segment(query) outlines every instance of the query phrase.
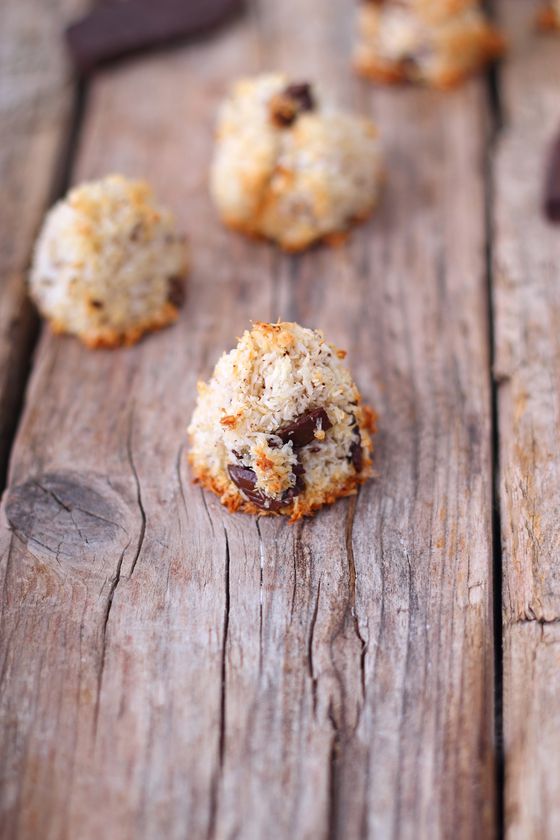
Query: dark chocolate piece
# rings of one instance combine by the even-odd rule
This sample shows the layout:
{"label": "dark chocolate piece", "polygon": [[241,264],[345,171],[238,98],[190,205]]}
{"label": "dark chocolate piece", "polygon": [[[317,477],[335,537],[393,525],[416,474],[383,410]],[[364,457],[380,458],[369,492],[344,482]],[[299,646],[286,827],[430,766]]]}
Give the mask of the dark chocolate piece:
{"label": "dark chocolate piece", "polygon": [[282,500],[272,499],[268,497],[260,491],[256,490],[250,491],[244,490],[242,491],[249,501],[250,501],[258,507],[264,510],[275,512],[279,510],[284,503]]}
{"label": "dark chocolate piece", "polygon": [[274,123],[281,127],[290,127],[302,112],[314,110],[315,106],[315,101],[313,96],[312,89],[309,83],[296,83],[288,86],[281,92],[272,97],[269,105],[271,117]]}
{"label": "dark chocolate piece", "polygon": [[363,454],[361,436],[358,424],[354,422],[353,429],[353,434],[356,439],[351,444],[348,458],[352,463],[357,473],[361,473],[363,466]]}
{"label": "dark chocolate piece", "polygon": [[295,472],[301,465],[296,465],[293,471],[296,476],[296,480],[295,484],[284,492],[280,500],[268,498],[262,491],[255,489],[257,478],[255,473],[251,468],[235,465],[228,465],[228,471],[231,479],[247,498],[251,502],[261,509],[275,512],[301,493],[305,487],[305,483],[303,477],[303,467],[300,472]]}
{"label": "dark chocolate piece", "polygon": [[82,73],[86,73],[105,61],[116,59],[145,48],[159,46],[176,39],[199,34],[219,24],[242,6],[242,0],[111,0],[99,4],[88,14],[66,29],[66,40],[76,66]]}
{"label": "dark chocolate piece", "polygon": [[312,90],[311,85],[305,82],[288,85],[283,94],[297,103],[299,107],[298,111],[310,111],[315,109],[315,101]]}
{"label": "dark chocolate piece", "polygon": [[305,480],[303,478],[305,471],[302,465],[299,463],[292,468],[292,473],[296,476],[296,480],[293,486],[284,491],[282,498],[282,504],[290,501],[304,491],[305,487]]}
{"label": "dark chocolate piece", "polygon": [[544,212],[549,221],[556,223],[560,221],[560,134],[555,140],[551,148],[546,175],[544,205]]}
{"label": "dark chocolate piece", "polygon": [[244,491],[253,489],[257,481],[257,477],[255,473],[251,468],[238,465],[229,465],[228,470],[230,477],[239,489]]}
{"label": "dark chocolate piece", "polygon": [[361,436],[360,438],[352,442],[350,449],[350,458],[355,469],[358,474],[362,471],[363,463],[363,455],[361,441]]}
{"label": "dark chocolate piece", "polygon": [[178,308],[181,307],[184,301],[184,280],[180,277],[173,276],[168,279],[168,294],[167,298],[168,302]]}
{"label": "dark chocolate piece", "polygon": [[285,444],[291,441],[295,450],[301,448],[312,442],[315,438],[314,432],[320,428],[324,431],[330,429],[332,425],[324,408],[317,408],[303,414],[298,417],[290,424],[274,432],[282,441]]}

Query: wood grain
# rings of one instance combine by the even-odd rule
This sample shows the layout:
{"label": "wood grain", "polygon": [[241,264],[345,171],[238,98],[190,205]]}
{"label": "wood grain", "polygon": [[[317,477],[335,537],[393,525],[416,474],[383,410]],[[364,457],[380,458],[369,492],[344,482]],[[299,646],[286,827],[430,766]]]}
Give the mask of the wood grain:
{"label": "wood grain", "polygon": [[502,541],[503,545],[504,711],[506,773],[506,835],[513,840],[545,840],[560,837],[560,779],[557,766],[560,749],[560,699],[558,689],[560,655],[560,574],[558,564],[560,529],[557,500],[560,492],[559,382],[560,373],[560,230],[546,222],[542,210],[545,164],[551,142],[560,128],[560,45],[557,38],[538,36],[533,30],[531,5],[502,3],[502,15],[511,39],[511,57],[504,68],[501,83],[505,123],[496,157],[495,246],[496,374],[499,384]]}
{"label": "wood grain", "polygon": [[[179,324],[126,351],[89,353],[72,340],[42,337],[3,507],[2,694],[0,837],[57,838],[341,837],[458,838],[491,837],[494,821],[490,406],[484,253],[485,95],[479,82],[447,97],[420,90],[375,91],[349,76],[350,30],[347,2],[254,3],[244,19],[205,42],[136,61],[99,75],[91,91],[76,179],[116,170],[147,176],[190,234],[193,256],[186,305]],[[359,493],[299,525],[232,515],[190,483],[183,449],[196,383],[251,320],[279,317],[323,327],[329,338],[349,350],[349,362],[367,399],[381,412],[375,464],[380,475]],[[345,101],[372,113],[380,124],[387,158],[387,186],[379,214],[339,250],[318,249],[295,259],[222,230],[209,203],[206,181],[215,108],[231,78],[274,65],[311,78],[323,77]]]}
{"label": "wood grain", "polygon": [[27,298],[25,279],[32,246],[43,212],[51,197],[56,178],[56,170],[68,131],[74,92],[64,54],[61,34],[63,25],[87,5],[86,0],[4,0],[0,7],[0,180],[3,199],[0,203],[0,406],[0,485],[3,485],[9,450],[25,382],[36,326],[33,310]]}

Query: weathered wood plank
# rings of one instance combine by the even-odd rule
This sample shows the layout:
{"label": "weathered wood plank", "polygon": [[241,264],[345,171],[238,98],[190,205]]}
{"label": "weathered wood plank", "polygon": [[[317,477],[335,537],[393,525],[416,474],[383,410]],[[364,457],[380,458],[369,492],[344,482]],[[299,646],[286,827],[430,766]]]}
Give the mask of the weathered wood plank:
{"label": "weathered wood plank", "polygon": [[[252,15],[210,41],[107,71],[93,85],[76,178],[116,169],[149,177],[192,236],[193,262],[185,310],[178,326],[119,353],[89,353],[72,340],[43,337],[15,452],[4,512],[13,530],[4,529],[3,649],[2,820],[6,837],[30,838],[39,820],[44,838],[259,837],[475,837],[491,835],[494,809],[492,684],[489,381],[484,275],[484,95],[476,83],[449,97],[414,90],[373,92],[347,75],[350,31],[347,3],[292,2],[258,5]],[[281,317],[319,326],[348,350],[358,382],[382,415],[376,458],[380,477],[352,498],[301,524],[230,516],[189,482],[182,445],[197,378],[208,374],[216,357],[252,319]],[[295,259],[227,233],[217,223],[207,195],[206,176],[215,107],[231,77],[275,64],[309,77],[325,76],[346,99],[372,111],[382,126],[388,161],[388,185],[380,214],[339,251],[319,249]]]}
{"label": "weathered wood plank", "polygon": [[504,67],[501,80],[505,125],[496,157],[495,262],[496,372],[499,384],[502,541],[503,548],[504,708],[507,837],[544,840],[560,836],[560,785],[558,767],[560,744],[560,575],[558,561],[560,546],[560,518],[557,511],[560,488],[559,384],[560,378],[560,230],[546,223],[542,211],[543,179],[549,146],[560,126],[560,44],[557,38],[539,36],[532,30],[532,6],[503,0],[501,13],[512,42],[511,56]]}
{"label": "weathered wood plank", "polygon": [[25,275],[38,225],[52,192],[56,168],[68,130],[74,92],[64,54],[61,32],[64,24],[87,5],[86,0],[5,0],[0,7],[0,179],[2,194],[0,205],[0,406],[0,483],[3,483],[12,436],[26,376],[36,323],[25,289]]}

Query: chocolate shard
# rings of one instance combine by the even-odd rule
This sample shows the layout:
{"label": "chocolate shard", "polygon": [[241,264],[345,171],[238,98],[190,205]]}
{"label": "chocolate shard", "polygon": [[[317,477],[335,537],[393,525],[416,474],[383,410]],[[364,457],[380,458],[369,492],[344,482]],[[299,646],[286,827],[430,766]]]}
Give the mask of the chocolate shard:
{"label": "chocolate shard", "polygon": [[244,491],[251,491],[255,486],[257,481],[257,477],[255,473],[251,468],[238,465],[228,465],[228,472],[231,479],[236,485],[240,489]]}
{"label": "chocolate shard", "polygon": [[546,173],[544,204],[544,212],[549,221],[556,223],[560,221],[560,135],[558,135],[553,144],[551,150]]}
{"label": "chocolate shard", "polygon": [[350,458],[355,469],[358,474],[362,471],[363,463],[363,455],[362,451],[361,440],[352,442],[350,449]]}
{"label": "chocolate shard", "polygon": [[291,126],[300,114],[306,111],[312,111],[315,107],[315,101],[310,83],[298,83],[289,85],[279,93],[272,97],[269,106],[272,120],[277,126],[285,128]]}
{"label": "chocolate shard", "polygon": [[303,82],[305,83],[297,83],[289,85],[285,90],[284,93],[287,97],[297,103],[299,111],[312,111],[315,107],[315,101],[310,83]]}
{"label": "chocolate shard", "polygon": [[298,449],[303,447],[315,440],[315,432],[322,429],[324,431],[330,429],[332,425],[326,412],[323,408],[316,408],[301,415],[288,425],[279,429],[275,433],[282,441],[285,444],[291,441],[294,449]]}
{"label": "chocolate shard", "polygon": [[271,498],[267,496],[262,491],[255,489],[257,477],[254,471],[250,468],[237,465],[228,465],[228,472],[231,479],[243,493],[249,501],[253,502],[256,506],[262,509],[274,512],[278,511],[281,507],[287,504],[304,490],[305,484],[303,477],[303,467],[300,472],[294,472],[296,479],[295,484],[284,492],[280,500]]}
{"label": "chocolate shard", "polygon": [[276,511],[282,506],[282,501],[271,499],[259,490],[255,489],[257,478],[256,474],[251,468],[237,465],[228,465],[228,472],[232,481],[240,489],[247,499],[263,510]]}
{"label": "chocolate shard", "polygon": [[293,468],[293,473],[296,477],[294,485],[285,491],[282,496],[282,502],[285,503],[290,501],[304,491],[305,487],[305,481],[303,477],[305,471],[302,465],[297,464]]}
{"label": "chocolate shard", "polygon": [[243,489],[242,491],[249,501],[250,501],[262,510],[276,512],[286,503],[281,500],[272,499],[266,496],[262,491],[256,490],[251,490]]}
{"label": "chocolate shard", "polygon": [[199,34],[216,26],[242,7],[244,0],[109,0],[99,4],[88,14],[67,28],[66,40],[76,68],[83,73],[91,72],[95,67],[107,61],[120,58],[143,49],[159,46],[176,39]]}
{"label": "chocolate shard", "polygon": [[349,459],[352,463],[357,473],[361,473],[363,466],[363,454],[361,436],[361,434],[358,426],[356,422],[353,427],[353,434],[355,438],[350,447],[349,455]]}

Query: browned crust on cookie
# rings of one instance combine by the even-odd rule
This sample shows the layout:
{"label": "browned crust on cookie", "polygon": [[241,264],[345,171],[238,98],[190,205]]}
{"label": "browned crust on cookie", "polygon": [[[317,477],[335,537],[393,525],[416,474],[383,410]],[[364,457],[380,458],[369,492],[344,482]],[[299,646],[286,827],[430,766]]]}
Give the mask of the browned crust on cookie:
{"label": "browned crust on cookie", "polygon": [[353,217],[348,223],[346,227],[335,231],[331,231],[322,235],[306,239],[300,243],[290,244],[281,243],[258,232],[255,222],[245,223],[234,221],[223,216],[221,218],[224,225],[231,230],[253,240],[272,243],[279,247],[285,253],[298,253],[314,246],[322,244],[332,247],[339,247],[346,242],[354,228],[366,222],[374,213],[377,206],[377,200],[368,212]]}
{"label": "browned crust on cookie", "polygon": [[476,64],[466,70],[462,69],[448,70],[429,80],[423,79],[416,79],[407,69],[406,63],[400,62],[392,63],[372,60],[356,59],[354,65],[356,72],[363,77],[382,84],[420,83],[429,87],[442,90],[452,90],[480,71],[486,63],[502,56],[507,48],[507,42],[505,38],[499,31],[492,27],[488,27],[480,44],[480,59]]}
{"label": "browned crust on cookie", "polygon": [[[356,494],[358,487],[372,476],[372,444],[370,450],[364,458],[362,471],[349,477],[345,483],[335,490],[326,492],[320,500],[306,501],[305,493],[277,511],[266,511],[247,500],[239,490],[227,476],[214,477],[206,467],[195,462],[191,454],[187,455],[193,477],[193,482],[212,492],[219,497],[220,501],[231,513],[238,512],[260,516],[288,516],[290,525],[305,517],[312,516],[324,506],[332,504],[340,498]],[[363,423],[360,430],[375,433],[377,414],[370,406],[362,405]]]}
{"label": "browned crust on cookie", "polygon": [[551,6],[547,6],[539,11],[536,21],[537,27],[542,31],[549,31],[560,30],[560,19]]}
{"label": "browned crust on cookie", "polygon": [[381,61],[356,59],[354,62],[354,68],[360,76],[381,84],[396,85],[408,81],[408,77],[403,63],[390,63]]}
{"label": "browned crust on cookie", "polygon": [[[143,336],[174,323],[177,319],[180,311],[176,305],[166,302],[160,311],[148,320],[122,331],[111,329],[104,330],[102,334],[98,332],[85,333],[75,335],[88,349],[114,349],[131,346],[138,342]],[[60,322],[52,320],[49,323],[51,329],[54,334],[64,334],[68,332]]]}

